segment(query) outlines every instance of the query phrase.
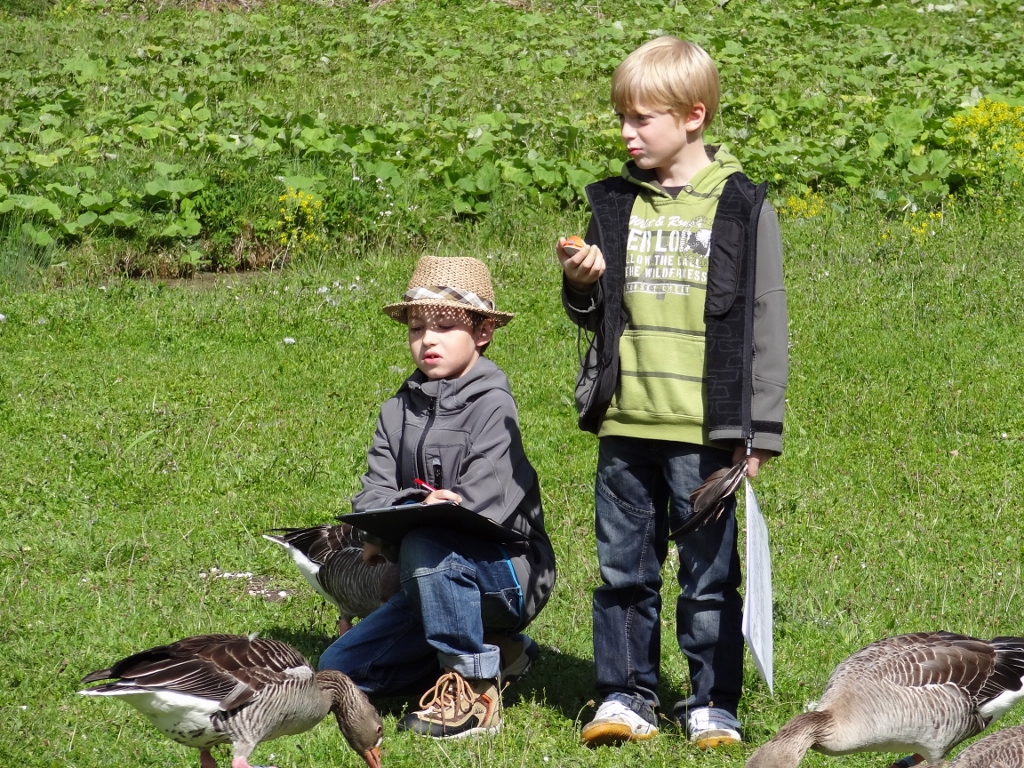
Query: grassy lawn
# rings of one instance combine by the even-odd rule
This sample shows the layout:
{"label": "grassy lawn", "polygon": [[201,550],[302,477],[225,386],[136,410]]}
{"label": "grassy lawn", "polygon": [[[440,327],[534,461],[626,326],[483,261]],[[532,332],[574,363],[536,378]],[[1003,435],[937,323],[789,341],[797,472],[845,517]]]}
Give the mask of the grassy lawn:
{"label": "grassy lawn", "polygon": [[[217,278],[194,285],[122,281],[44,292],[11,293],[2,299],[0,397],[2,568],[4,615],[0,688],[7,725],[0,748],[22,765],[192,764],[195,755],[154,735],[127,706],[76,698],[79,677],[137,649],[205,631],[258,632],[290,641],[313,658],[329,641],[334,618],[261,532],[273,526],[316,524],[343,510],[358,481],[378,405],[410,370],[401,330],[378,311],[402,289],[414,260],[404,259],[367,258],[325,271]],[[907,232],[882,241],[872,213],[784,221],[793,347],[786,455],[766,468],[756,485],[772,536],[776,607],[776,695],[772,699],[749,665],[742,716],[756,745],[818,694],[835,662],[886,633],[943,628],[981,635],[1020,634],[1020,544],[1015,501],[1024,425],[1015,401],[1024,270],[1014,252],[1021,223],[1000,230],[982,213],[953,214],[923,246]],[[509,371],[520,406],[527,448],[540,474],[561,576],[556,594],[531,631],[545,650],[533,673],[507,693],[506,731],[494,741],[439,745],[397,734],[388,718],[385,758],[388,765],[492,764],[616,765],[629,758],[652,764],[743,763],[747,746],[706,757],[668,728],[654,744],[594,752],[575,744],[592,692],[589,599],[597,574],[590,522],[594,441],[576,430],[569,395],[575,367],[575,335],[557,304],[558,272],[540,225],[567,232],[570,223],[550,219],[524,233],[532,247],[491,257],[501,304],[519,314],[491,347],[491,356]],[[355,759],[325,725],[311,733],[263,747],[257,758],[289,767]],[[663,665],[665,702],[686,692],[681,661],[668,642]],[[878,758],[849,757],[843,765],[875,765]]]}
{"label": "grassy lawn", "polygon": [[[512,379],[529,454],[539,473],[560,575],[554,597],[530,630],[544,650],[531,675],[506,692],[505,730],[495,739],[440,744],[395,732],[401,701],[386,705],[384,765],[518,766],[743,765],[748,754],[820,693],[833,666],[852,651],[886,634],[942,628],[981,636],[1022,635],[1020,483],[1024,422],[1019,405],[1024,303],[1024,215],[1014,180],[970,194],[966,180],[953,199],[916,209],[929,173],[904,175],[897,137],[877,159],[883,182],[847,186],[839,177],[868,169],[865,133],[827,161],[847,168],[812,192],[804,177],[775,180],[772,197],[782,212],[792,345],[785,453],[754,482],[772,539],[775,603],[775,694],[772,698],[749,661],[741,713],[749,744],[706,755],[668,725],[653,743],[594,751],[578,745],[578,729],[594,710],[589,597],[598,580],[591,527],[595,439],[577,431],[571,397],[577,361],[576,333],[560,307],[553,241],[585,227],[586,211],[537,176],[487,192],[442,182],[462,166],[422,173],[412,161],[381,186],[351,179],[400,139],[450,159],[437,126],[520,93],[523,129],[544,158],[601,152],[602,143],[565,144],[567,126],[603,126],[607,76],[615,58],[674,13],[678,31],[708,38],[736,85],[719,130],[754,168],[769,167],[777,129],[792,139],[814,110],[785,95],[817,67],[821,88],[842,82],[849,116],[869,102],[852,78],[880,78],[880,36],[944,50],[936,111],[954,112],[973,82],[1021,98],[1011,4],[981,3],[969,7],[977,22],[918,12],[923,4],[835,2],[834,44],[871,51],[829,67],[815,64],[831,11],[734,1],[735,16],[691,2],[521,9],[504,4],[462,5],[446,26],[445,7],[386,4],[378,15],[354,4],[267,3],[249,15],[169,11],[124,20],[112,10],[52,14],[25,0],[0,19],[9,41],[0,53],[0,139],[23,147],[6,147],[0,192],[51,194],[67,210],[143,216],[136,228],[109,225],[64,238],[47,214],[0,210],[0,662],[0,763],[25,766],[194,766],[196,754],[161,737],[124,704],[77,697],[80,677],[136,650],[201,632],[256,632],[291,642],[314,660],[331,639],[336,616],[314,595],[279,548],[259,537],[268,528],[330,522],[357,489],[378,407],[412,370],[402,330],[379,311],[401,294],[418,254],[475,255],[488,260],[502,307],[518,314],[488,350]],[[347,158],[286,148],[270,157],[193,152],[190,96],[170,107],[181,84],[207,95],[210,77],[228,70],[209,132],[240,129],[257,145],[273,131],[377,122],[391,127]],[[284,271],[206,275],[191,281],[126,279],[125,274],[177,274],[181,259],[262,249],[275,259],[281,175],[308,180],[329,213],[303,230],[324,237],[322,247],[292,253]],[[360,764],[329,724],[258,748],[253,760],[289,768]],[[662,701],[667,705],[687,692],[686,672],[674,645],[672,568],[666,567]],[[203,236],[160,236],[158,230],[189,218],[170,182],[200,178]],[[930,68],[893,60],[892,104],[923,99]],[[61,90],[95,99],[55,126],[45,108]],[[743,26],[748,55],[708,33],[707,19]],[[883,755],[831,759],[811,754],[804,765],[880,766]],[[543,66],[576,30],[588,44],[563,64]],[[99,157],[69,154],[46,168],[55,146],[93,151],[85,135],[104,135]],[[97,68],[129,76],[132,87],[103,93]],[[792,55],[762,71],[757,40]],[[926,114],[911,144],[932,153],[933,120]],[[500,137],[478,164],[499,163],[510,143]],[[417,36],[417,22],[431,35],[444,26],[447,48]],[[55,234],[51,245],[33,240],[24,223]],[[974,159],[1000,170],[1006,155],[978,153]],[[178,56],[192,38],[206,60]],[[346,23],[314,36],[333,12]],[[454,199],[482,208],[457,215]],[[1007,36],[987,35],[1002,17]],[[518,68],[524,49],[537,68]],[[106,189],[128,203],[99,200]],[[769,98],[780,122],[762,113]]]}

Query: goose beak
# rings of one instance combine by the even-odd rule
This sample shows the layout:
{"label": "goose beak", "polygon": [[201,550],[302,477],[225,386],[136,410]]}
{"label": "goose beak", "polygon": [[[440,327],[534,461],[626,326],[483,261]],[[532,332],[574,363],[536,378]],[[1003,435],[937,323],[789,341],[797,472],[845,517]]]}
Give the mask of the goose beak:
{"label": "goose beak", "polygon": [[381,768],[380,746],[378,745],[366,751],[362,756],[369,768]]}

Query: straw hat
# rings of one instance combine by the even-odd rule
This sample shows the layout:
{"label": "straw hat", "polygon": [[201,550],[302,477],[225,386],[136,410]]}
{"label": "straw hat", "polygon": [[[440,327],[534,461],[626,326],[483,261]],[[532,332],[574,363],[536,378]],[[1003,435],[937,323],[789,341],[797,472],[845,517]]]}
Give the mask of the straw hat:
{"label": "straw hat", "polygon": [[495,321],[495,327],[504,326],[514,317],[514,313],[502,312],[495,310],[494,293],[489,272],[486,265],[476,258],[464,257],[444,257],[422,256],[417,264],[402,302],[387,305],[382,309],[385,314],[400,323],[407,323],[407,308],[411,306],[431,306],[456,308],[478,313]]}

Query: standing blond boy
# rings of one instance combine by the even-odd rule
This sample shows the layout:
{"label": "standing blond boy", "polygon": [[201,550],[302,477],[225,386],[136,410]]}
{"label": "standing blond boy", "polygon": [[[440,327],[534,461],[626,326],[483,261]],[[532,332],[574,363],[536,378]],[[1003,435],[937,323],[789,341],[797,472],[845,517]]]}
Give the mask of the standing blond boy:
{"label": "standing blond boy", "polygon": [[719,78],[712,60],[699,46],[673,37],[660,37],[632,52],[613,74],[611,95],[629,158],[620,176],[587,187],[592,214],[583,249],[566,249],[563,237],[556,250],[563,272],[563,303],[572,321],[594,335],[576,387],[580,426],[599,435],[595,514],[601,581],[593,599],[594,652],[601,706],[580,737],[590,746],[646,739],[656,736],[660,653],[661,569],[670,539],[677,540],[680,594],[676,607],[677,642],[689,665],[691,696],[675,704],[672,714],[696,744],[704,748],[742,741],[737,710],[741,694],[743,661],[741,582],[734,497],[730,497],[720,518],[681,536],[674,536],[694,514],[688,497],[712,472],[746,458],[746,475],[753,477],[762,463],[781,452],[787,366],[787,317],[777,216],[765,199],[766,187],[750,183],[736,159],[723,148],[705,145],[703,135],[719,105]]}

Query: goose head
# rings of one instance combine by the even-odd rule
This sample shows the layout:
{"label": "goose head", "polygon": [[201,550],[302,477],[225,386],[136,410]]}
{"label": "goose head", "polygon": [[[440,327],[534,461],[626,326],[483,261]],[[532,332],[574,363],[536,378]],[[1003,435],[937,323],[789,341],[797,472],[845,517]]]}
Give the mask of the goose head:
{"label": "goose head", "polygon": [[383,728],[380,716],[367,697],[348,677],[339,672],[331,670],[322,670],[315,675],[321,690],[330,700],[330,711],[334,714],[339,730],[352,749],[360,755],[369,768],[381,768],[380,748],[383,737]]}

